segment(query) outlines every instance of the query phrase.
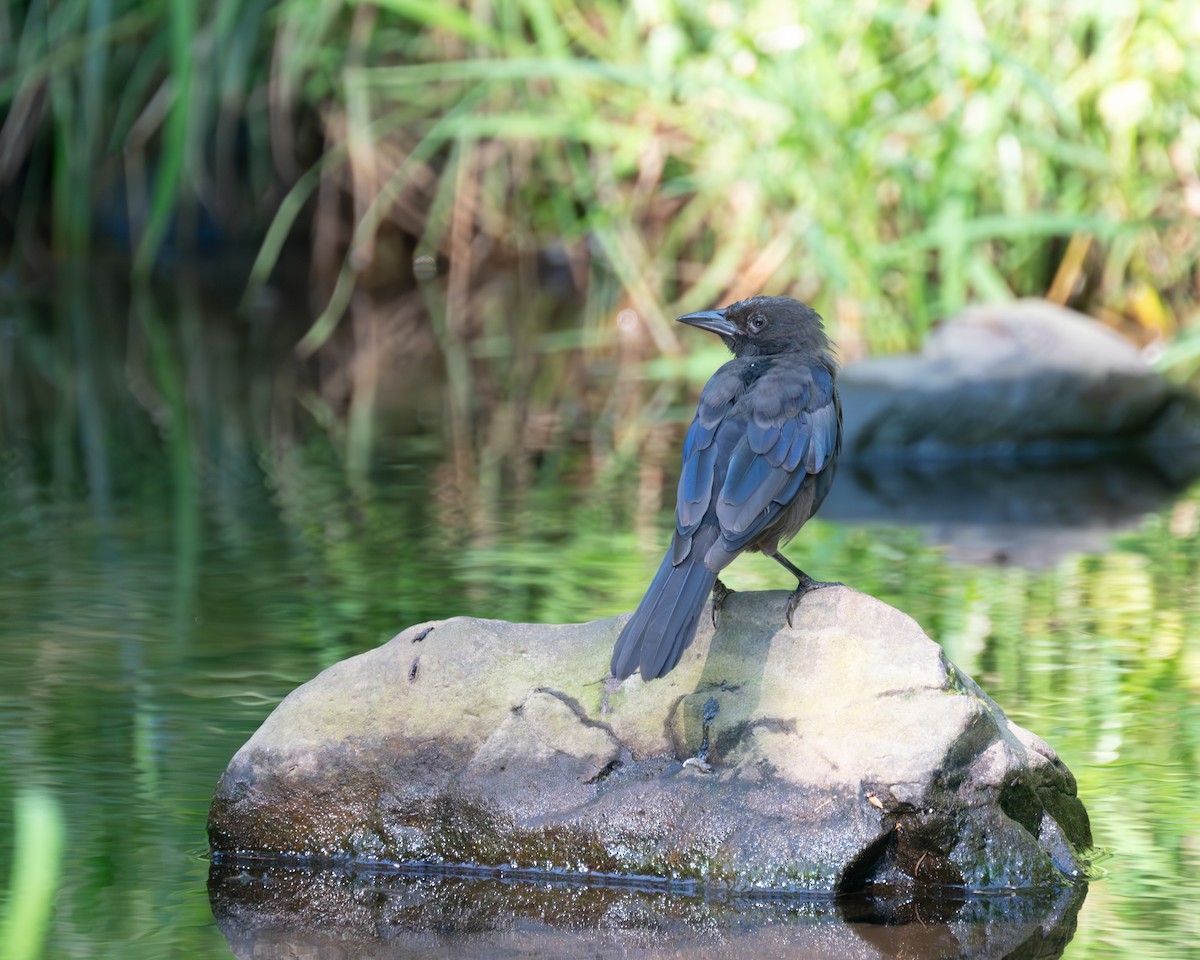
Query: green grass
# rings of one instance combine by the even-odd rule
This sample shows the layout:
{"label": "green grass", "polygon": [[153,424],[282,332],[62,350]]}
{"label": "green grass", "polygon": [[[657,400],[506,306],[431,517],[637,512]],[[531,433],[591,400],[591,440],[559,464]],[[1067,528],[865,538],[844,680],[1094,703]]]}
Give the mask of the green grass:
{"label": "green grass", "polygon": [[[410,274],[411,253],[440,253],[449,263],[448,286],[474,292],[489,270],[559,247],[612,275],[658,353],[682,349],[668,318],[679,311],[767,290],[812,300],[832,322],[845,355],[913,347],[935,321],[972,301],[1052,293],[1149,339],[1170,337],[1197,316],[1200,113],[1200,23],[1190,5],[1158,0],[1119,6],[1073,2],[728,3],[502,0],[470,4],[325,0],[8,2],[0,16],[0,109],[9,113],[6,170],[23,166],[36,189],[26,204],[52,203],[50,239],[60,253],[86,252],[103,202],[123,178],[129,186],[136,270],[148,273],[158,252],[204,210],[233,232],[267,236],[253,277],[267,276],[285,236],[299,232],[314,248],[316,294],[327,307],[303,342],[306,353],[321,348],[346,313],[355,291]],[[27,209],[9,221],[19,262],[39,219]],[[399,261],[387,238],[403,237]]]}

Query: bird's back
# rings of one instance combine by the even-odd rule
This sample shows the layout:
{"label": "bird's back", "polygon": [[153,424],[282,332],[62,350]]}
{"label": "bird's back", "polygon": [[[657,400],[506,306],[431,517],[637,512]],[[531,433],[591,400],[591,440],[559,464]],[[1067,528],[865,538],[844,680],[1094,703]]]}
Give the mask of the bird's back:
{"label": "bird's back", "polygon": [[836,387],[836,366],[828,354],[795,353],[767,357],[737,358],[720,369],[709,384],[721,378],[726,386],[713,392],[716,397],[728,395],[727,383],[736,377],[742,384],[715,433],[720,452],[716,458],[710,509],[722,530],[709,564],[718,572],[741,551],[763,549],[769,553],[795,535],[820,506],[831,486],[841,446],[841,409]]}

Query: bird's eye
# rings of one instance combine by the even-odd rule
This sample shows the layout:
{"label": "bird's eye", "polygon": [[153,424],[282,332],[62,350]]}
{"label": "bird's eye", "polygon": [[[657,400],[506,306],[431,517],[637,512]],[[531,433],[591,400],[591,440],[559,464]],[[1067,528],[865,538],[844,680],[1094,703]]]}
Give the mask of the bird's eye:
{"label": "bird's eye", "polygon": [[761,315],[756,315],[747,320],[747,329],[752,333],[758,333],[767,326],[767,321],[765,317]]}

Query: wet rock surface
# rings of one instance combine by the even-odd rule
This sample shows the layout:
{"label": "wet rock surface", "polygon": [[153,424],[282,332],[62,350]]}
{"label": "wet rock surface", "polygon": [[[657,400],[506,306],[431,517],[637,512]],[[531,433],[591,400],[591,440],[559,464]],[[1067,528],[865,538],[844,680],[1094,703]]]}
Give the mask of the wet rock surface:
{"label": "wet rock surface", "polygon": [[921,354],[874,358],[846,366],[839,380],[845,423],[844,449],[847,459],[901,457],[909,463],[947,458],[1028,456],[1050,458],[1076,457],[1138,447],[1153,461],[1163,461],[1162,448],[1200,444],[1200,419],[1194,398],[1173,396],[1164,379],[1150,367],[1133,344],[1086,315],[1040,300],[1023,300],[1011,303],[970,307],[931,333]]}
{"label": "wet rock surface", "polygon": [[838,586],[810,593],[798,608],[794,630],[783,622],[787,593],[735,593],[726,601],[715,632],[706,611],[696,642],[668,678],[650,683],[605,679],[620,617],[578,625],[530,625],[462,618],[411,627],[380,648],[335,665],[291,694],[234,757],[221,779],[210,810],[209,837],[218,861],[247,854],[312,863],[462,863],[595,874],[663,877],[727,891],[982,890],[1064,887],[1082,875],[1091,833],[1073,778],[1048,745],[1016,725],[904,614],[868,596]]}

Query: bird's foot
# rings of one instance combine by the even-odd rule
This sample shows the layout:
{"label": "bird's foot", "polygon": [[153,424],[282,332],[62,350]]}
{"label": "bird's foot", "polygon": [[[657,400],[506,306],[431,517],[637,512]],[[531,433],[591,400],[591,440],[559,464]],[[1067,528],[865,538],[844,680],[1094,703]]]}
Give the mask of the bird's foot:
{"label": "bird's foot", "polygon": [[786,609],[786,620],[789,627],[793,627],[793,615],[800,602],[806,594],[814,590],[835,586],[844,586],[841,582],[832,582],[818,581],[801,572],[798,582],[797,589],[790,594]]}
{"label": "bird's foot", "polygon": [[715,582],[712,592],[712,622],[715,629],[717,623],[717,614],[722,608],[728,596],[735,592],[729,588],[718,578]]}

